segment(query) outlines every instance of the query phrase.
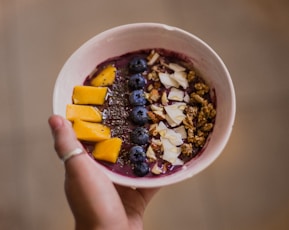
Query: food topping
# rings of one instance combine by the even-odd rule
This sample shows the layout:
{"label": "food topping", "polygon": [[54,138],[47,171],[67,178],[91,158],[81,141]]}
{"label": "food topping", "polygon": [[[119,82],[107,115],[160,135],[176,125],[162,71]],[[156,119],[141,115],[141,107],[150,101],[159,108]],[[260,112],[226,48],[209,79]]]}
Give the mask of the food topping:
{"label": "food topping", "polygon": [[108,139],[112,138],[111,137],[111,135],[110,128],[100,123],[96,123],[88,122],[77,119],[78,120],[74,120],[73,126],[74,132],[75,130],[76,135],[79,140],[96,142]]}
{"label": "food topping", "polygon": [[73,93],[72,98],[74,104],[80,104],[85,105],[89,104],[94,105],[100,105],[104,104],[107,92],[107,87],[102,87],[84,86],[75,86],[74,89]]}
{"label": "food topping", "polygon": [[136,57],[132,59],[129,64],[129,70],[134,73],[140,73],[146,70],[147,68],[147,63],[145,59],[138,57]]}
{"label": "food topping", "polygon": [[93,157],[96,159],[113,163],[116,163],[121,147],[122,143],[122,140],[119,138],[112,138],[102,141],[96,143],[94,149],[92,153]]}
{"label": "food topping", "polygon": [[[214,92],[205,81],[199,75],[191,62],[187,58],[173,52],[160,49],[135,52],[112,58],[97,66],[96,70],[91,73],[82,86],[75,86],[72,97],[74,105],[67,105],[67,118],[73,122],[73,126],[78,138],[82,141],[96,142],[91,151],[93,157],[115,172],[125,175],[141,177],[146,176],[160,176],[173,172],[196,156],[206,144],[208,137],[213,130],[216,114]],[[89,151],[91,145],[84,143]]]}
{"label": "food topping", "polygon": [[95,122],[101,122],[102,120],[102,115],[101,111],[97,108],[93,106],[79,105],[72,104],[68,104],[66,108],[66,118],[71,121],[78,119],[86,121]]}
{"label": "food topping", "polygon": [[116,70],[117,71],[115,67],[111,65],[110,65],[105,68],[93,79],[92,78],[91,85],[94,86],[109,86],[113,84],[115,79],[116,74]]}

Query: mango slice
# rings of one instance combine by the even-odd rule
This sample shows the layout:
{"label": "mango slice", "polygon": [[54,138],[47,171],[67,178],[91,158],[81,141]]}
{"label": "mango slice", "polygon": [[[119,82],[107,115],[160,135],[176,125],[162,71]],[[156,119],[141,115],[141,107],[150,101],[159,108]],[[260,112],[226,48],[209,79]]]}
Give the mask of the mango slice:
{"label": "mango slice", "polygon": [[86,121],[95,122],[101,122],[102,120],[102,115],[101,111],[97,108],[92,106],[82,105],[68,104],[66,107],[66,118],[71,121],[78,119]]}
{"label": "mango slice", "polygon": [[95,147],[92,153],[95,159],[99,160],[108,161],[106,162],[116,163],[121,147],[122,143],[122,140],[119,138],[113,138],[106,140],[96,143]]}
{"label": "mango slice", "polygon": [[105,98],[107,93],[107,87],[103,87],[85,86],[75,86],[73,92],[72,99],[74,104],[80,104],[85,105],[90,104],[97,105],[101,105],[105,102]]}
{"label": "mango slice", "polygon": [[111,138],[111,135],[110,128],[100,123],[95,123],[79,120],[81,119],[76,119],[73,124],[73,128],[76,134],[76,136],[79,140],[96,142],[105,140]]}
{"label": "mango slice", "polygon": [[91,81],[91,85],[96,86],[107,86],[112,85],[115,79],[116,72],[116,68],[114,66],[110,65],[105,68]]}

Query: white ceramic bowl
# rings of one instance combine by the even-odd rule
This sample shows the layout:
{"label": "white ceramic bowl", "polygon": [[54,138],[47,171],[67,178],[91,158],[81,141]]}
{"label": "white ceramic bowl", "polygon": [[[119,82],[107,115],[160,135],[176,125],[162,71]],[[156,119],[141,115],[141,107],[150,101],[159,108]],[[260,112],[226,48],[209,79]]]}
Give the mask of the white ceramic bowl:
{"label": "white ceramic bowl", "polygon": [[156,23],[138,23],[134,24],[129,24],[110,29],[97,35],[85,43],[78,49],[74,52],[64,65],[57,79],[54,90],[53,101],[53,110],[55,114],[65,116],[66,105],[70,103],[74,85],[81,85],[85,79],[97,65],[109,58],[117,56],[133,51],[151,48],[162,48],[181,53],[191,58],[196,68],[209,85],[215,90],[217,115],[213,132],[201,155],[187,163],[183,169],[173,174],[162,177],[148,178],[131,178],[114,173],[103,167],[103,169],[112,181],[118,184],[134,187],[157,187],[164,186],[179,182],[191,177],[208,167],[221,153],[225,146],[231,133],[235,116],[235,95],[233,85],[228,70],[219,56],[203,41],[192,34],[178,28]]}

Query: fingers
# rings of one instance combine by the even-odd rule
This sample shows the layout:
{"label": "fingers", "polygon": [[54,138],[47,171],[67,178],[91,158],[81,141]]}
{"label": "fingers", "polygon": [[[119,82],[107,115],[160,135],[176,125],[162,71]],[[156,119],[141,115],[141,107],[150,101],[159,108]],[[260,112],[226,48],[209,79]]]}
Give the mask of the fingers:
{"label": "fingers", "polygon": [[[92,226],[96,224],[105,226],[109,223],[113,226],[120,225],[128,225],[126,214],[132,219],[140,220],[136,222],[141,222],[145,208],[150,200],[158,189],[140,189],[134,190],[120,186],[116,186],[117,192],[113,184],[100,168],[100,166],[90,158],[88,154],[83,154],[73,157],[65,162],[66,175],[65,186],[66,195],[71,208],[77,222],[83,224]],[[78,148],[84,149],[76,137],[74,131],[70,122],[60,116],[54,115],[49,118],[49,123],[53,135],[55,148],[58,155],[61,159]],[[109,227],[106,229],[113,229]],[[123,229],[129,229],[127,227]],[[125,210],[123,205],[125,205]]]}
{"label": "fingers", "polygon": [[76,149],[77,148],[82,148],[82,146],[76,138],[71,123],[67,120],[61,117],[61,116],[54,115],[49,118],[49,123],[54,139],[55,145],[55,149],[59,157],[59,158],[63,158],[64,155]]}
{"label": "fingers", "polygon": [[[81,180],[76,182],[81,184],[85,181],[89,180],[93,180],[93,185],[99,186],[101,189],[101,183],[111,184],[112,188],[112,183],[100,168],[100,166],[83,150],[83,154],[71,158],[65,162],[66,174],[66,179],[79,179]],[[57,115],[52,115],[49,119],[49,124],[51,128],[54,139],[55,149],[58,155],[61,159],[65,158],[69,153],[77,152],[76,149],[83,149],[81,144],[77,139],[75,135],[74,131],[70,122],[62,117]],[[85,186],[86,185],[80,185]]]}
{"label": "fingers", "polygon": [[[65,189],[67,198],[77,223],[83,226],[91,226],[95,225],[104,226],[108,224],[112,224],[115,226],[120,223],[126,224],[125,212],[120,199],[115,189],[113,184],[100,167],[88,154],[81,154],[71,158],[65,162],[66,175],[65,184]],[[70,122],[59,116],[54,115],[49,118],[49,124],[51,128],[55,144],[55,148],[59,157],[61,158],[72,151],[78,148],[83,148],[81,144],[76,137]],[[84,227],[81,229],[93,229],[90,227]],[[112,229],[110,226],[105,229]],[[117,223],[113,222],[112,219],[116,221]]]}
{"label": "fingers", "polygon": [[[80,142],[76,138],[74,131],[70,122],[62,117],[57,115],[52,115],[48,121],[51,128],[52,134],[54,139],[54,143],[55,149],[60,159],[65,159],[69,154],[77,152],[81,149],[84,151],[81,152],[85,153],[82,146]],[[83,173],[84,173],[83,169],[85,168],[89,170],[92,164],[94,169],[95,165],[91,158],[86,154],[79,154],[81,155],[74,156],[65,161],[66,177],[82,177]]]}

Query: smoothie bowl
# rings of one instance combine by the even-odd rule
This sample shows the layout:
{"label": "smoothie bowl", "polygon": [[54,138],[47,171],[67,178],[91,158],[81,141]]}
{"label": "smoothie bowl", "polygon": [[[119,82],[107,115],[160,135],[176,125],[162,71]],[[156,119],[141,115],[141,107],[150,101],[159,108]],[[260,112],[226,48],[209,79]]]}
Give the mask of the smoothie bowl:
{"label": "smoothie bowl", "polygon": [[235,97],[233,85],[228,70],[218,55],[205,43],[195,36],[181,29],[161,24],[151,23],[139,23],[120,26],[101,33],[92,38],[75,51],[62,68],[55,85],[53,99],[53,111],[71,121],[77,137],[81,142],[95,163],[100,165],[104,171],[113,182],[121,185],[135,187],[161,187],[182,181],[191,177],[208,167],[221,153],[229,138],[233,126],[235,115]]}

